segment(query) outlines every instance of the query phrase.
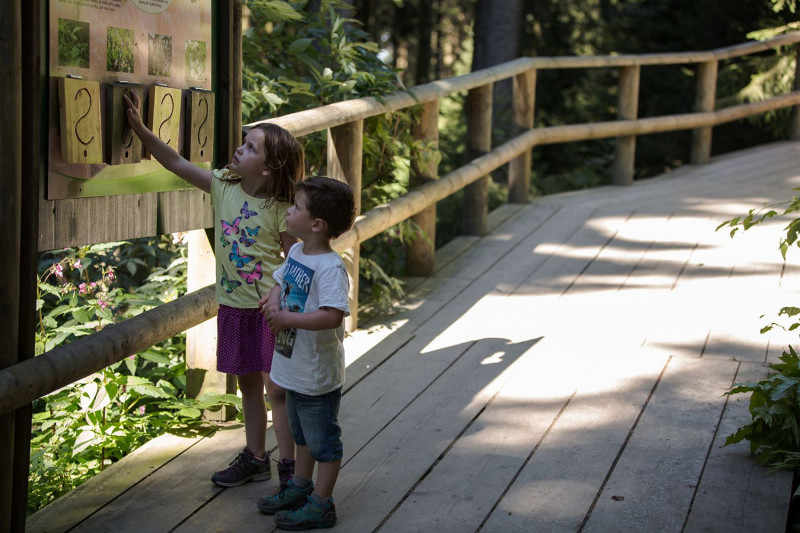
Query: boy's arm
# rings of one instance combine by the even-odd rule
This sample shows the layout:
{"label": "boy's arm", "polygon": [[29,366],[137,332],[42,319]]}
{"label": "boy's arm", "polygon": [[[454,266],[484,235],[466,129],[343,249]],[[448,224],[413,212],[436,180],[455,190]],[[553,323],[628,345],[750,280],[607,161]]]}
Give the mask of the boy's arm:
{"label": "boy's arm", "polygon": [[263,298],[259,300],[258,305],[266,319],[272,314],[280,310],[280,286],[276,283],[267,295]]}
{"label": "boy's arm", "polygon": [[308,313],[302,313],[292,312],[285,309],[279,311],[268,316],[267,320],[273,332],[276,333],[288,328],[294,328],[312,331],[318,331],[337,328],[342,324],[344,317],[344,311],[330,307],[323,307],[316,311]]}
{"label": "boy's arm", "polygon": [[123,95],[127,108],[127,116],[129,125],[141,140],[145,147],[162,166],[194,186],[210,194],[213,174],[210,170],[199,168],[181,156],[171,147],[164,142],[144,125],[139,110],[139,99],[137,91],[131,90]]}

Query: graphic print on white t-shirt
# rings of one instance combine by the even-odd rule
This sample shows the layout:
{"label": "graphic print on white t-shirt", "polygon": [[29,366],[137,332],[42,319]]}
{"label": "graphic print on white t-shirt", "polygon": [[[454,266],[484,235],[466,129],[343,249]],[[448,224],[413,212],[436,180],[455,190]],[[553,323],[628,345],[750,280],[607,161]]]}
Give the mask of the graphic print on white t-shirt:
{"label": "graphic print on white t-shirt", "polygon": [[[290,257],[285,267],[280,297],[280,308],[299,313],[303,312],[308,298],[314,271],[306,266],[299,263]],[[291,328],[282,331],[277,335],[275,347],[276,352],[286,357],[291,358],[297,334],[297,328]]]}

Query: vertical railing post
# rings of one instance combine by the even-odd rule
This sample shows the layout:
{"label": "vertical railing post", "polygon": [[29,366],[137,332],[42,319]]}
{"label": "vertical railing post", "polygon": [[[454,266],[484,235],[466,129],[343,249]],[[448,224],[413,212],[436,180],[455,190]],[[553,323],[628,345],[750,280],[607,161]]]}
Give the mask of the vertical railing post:
{"label": "vertical railing post", "polygon": [[[439,107],[439,100],[434,100],[420,106],[414,131],[414,139],[426,142],[423,154],[417,154],[412,159],[412,169],[410,180],[410,187],[421,185],[436,178],[438,174],[438,158],[433,156],[432,151],[438,149],[439,134],[438,129]],[[406,262],[407,274],[411,276],[429,276],[433,274],[435,249],[436,229],[436,203],[410,218],[425,235],[410,241],[407,248],[407,258]]]}
{"label": "vertical railing post", "polygon": [[[536,83],[536,70],[530,70],[514,77],[512,94],[513,114],[513,136],[517,135],[532,128],[534,124],[535,95]],[[508,203],[528,203],[530,196],[530,180],[532,157],[532,151],[530,150],[512,160],[509,164],[508,193]]]}
{"label": "vertical railing post", "polygon": [[[328,130],[327,157],[327,172],[330,177],[346,182],[353,188],[355,195],[356,215],[360,214],[361,204],[363,120],[358,120]],[[354,246],[342,253],[350,278],[350,316],[346,321],[346,331],[352,331],[357,328],[358,322],[359,242]]]}
{"label": "vertical railing post", "polygon": [[[21,218],[23,128],[22,105],[23,100],[22,81],[22,29],[21,2],[9,2],[5,7],[3,15],[0,19],[0,57],[5,58],[0,66],[0,92],[4,96],[0,100],[0,144],[0,161],[5,174],[0,183],[0,219],[3,229],[0,239],[0,264],[3,274],[0,284],[0,334],[3,340],[3,349],[0,353],[0,370],[18,363],[19,349],[21,258],[21,240],[24,229]],[[21,490],[26,486],[19,483],[15,471],[29,466],[25,454],[18,454],[19,437],[16,433],[16,412],[0,414],[0,532],[19,530],[19,521],[14,517]],[[25,143],[36,143],[39,139],[26,139]],[[29,247],[35,240],[24,243]],[[24,529],[24,517],[20,523]],[[30,442],[27,434],[24,441]],[[36,120],[35,116],[27,119]]]}
{"label": "vertical railing post", "polygon": [[[640,73],[640,65],[621,67],[619,71],[618,106],[617,120],[632,120],[638,118],[638,108]],[[612,169],[613,184],[618,185],[632,185],[634,180],[636,136],[623,136],[616,139],[615,157]]]}
{"label": "vertical railing post", "polygon": [[[697,73],[695,108],[695,112],[714,112],[717,78],[718,62],[714,60],[698,64]],[[690,160],[692,164],[701,165],[710,162],[712,135],[712,126],[698,128],[693,130]]]}
{"label": "vertical railing post", "polygon": [[[797,105],[792,107],[791,117],[790,121],[789,138],[791,140],[800,140],[800,106]],[[793,90],[800,90],[800,45],[796,45],[795,58],[796,62],[793,85]]]}
{"label": "vertical railing post", "polygon": [[[468,162],[486,153],[491,150],[492,100],[493,83],[472,89],[468,93],[466,104],[467,130],[466,148]],[[463,232],[468,235],[484,235],[488,233],[488,195],[489,177],[485,176],[465,187],[464,191],[463,220]]]}

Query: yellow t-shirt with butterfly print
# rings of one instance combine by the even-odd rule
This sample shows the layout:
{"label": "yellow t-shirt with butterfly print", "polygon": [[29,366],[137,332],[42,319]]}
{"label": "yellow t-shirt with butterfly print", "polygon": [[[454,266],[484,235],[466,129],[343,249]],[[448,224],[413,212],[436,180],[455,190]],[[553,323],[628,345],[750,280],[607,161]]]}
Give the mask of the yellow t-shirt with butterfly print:
{"label": "yellow t-shirt with butterfly print", "polygon": [[286,231],[286,212],[290,204],[275,200],[266,208],[267,200],[253,197],[243,192],[238,182],[224,181],[228,169],[214,170],[211,188],[211,198],[214,209],[216,269],[217,278],[216,295],[218,303],[237,308],[257,308],[259,299],[254,283],[257,278],[262,295],[266,295],[275,283],[271,275],[282,263],[280,232]]}

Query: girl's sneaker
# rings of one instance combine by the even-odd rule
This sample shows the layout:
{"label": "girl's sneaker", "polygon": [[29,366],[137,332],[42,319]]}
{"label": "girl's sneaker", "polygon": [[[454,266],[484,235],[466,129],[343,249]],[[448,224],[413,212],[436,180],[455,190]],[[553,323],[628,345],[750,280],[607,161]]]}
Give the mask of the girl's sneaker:
{"label": "girl's sneaker", "polygon": [[257,504],[258,509],[267,514],[274,514],[279,511],[295,508],[302,504],[313,491],[313,483],[304,488],[297,488],[291,479],[285,484],[281,484],[276,492],[258,499]]}
{"label": "girl's sneaker", "polygon": [[258,459],[245,447],[241,453],[232,461],[227,469],[215,472],[211,478],[212,482],[220,486],[229,487],[239,486],[249,481],[262,481],[270,479],[271,475],[268,452],[263,460]]}
{"label": "girl's sneaker", "polygon": [[285,530],[295,531],[319,528],[332,528],[336,523],[337,517],[335,508],[332,497],[325,506],[317,504],[309,495],[303,505],[295,510],[278,512],[275,516],[275,522],[278,527]]}

